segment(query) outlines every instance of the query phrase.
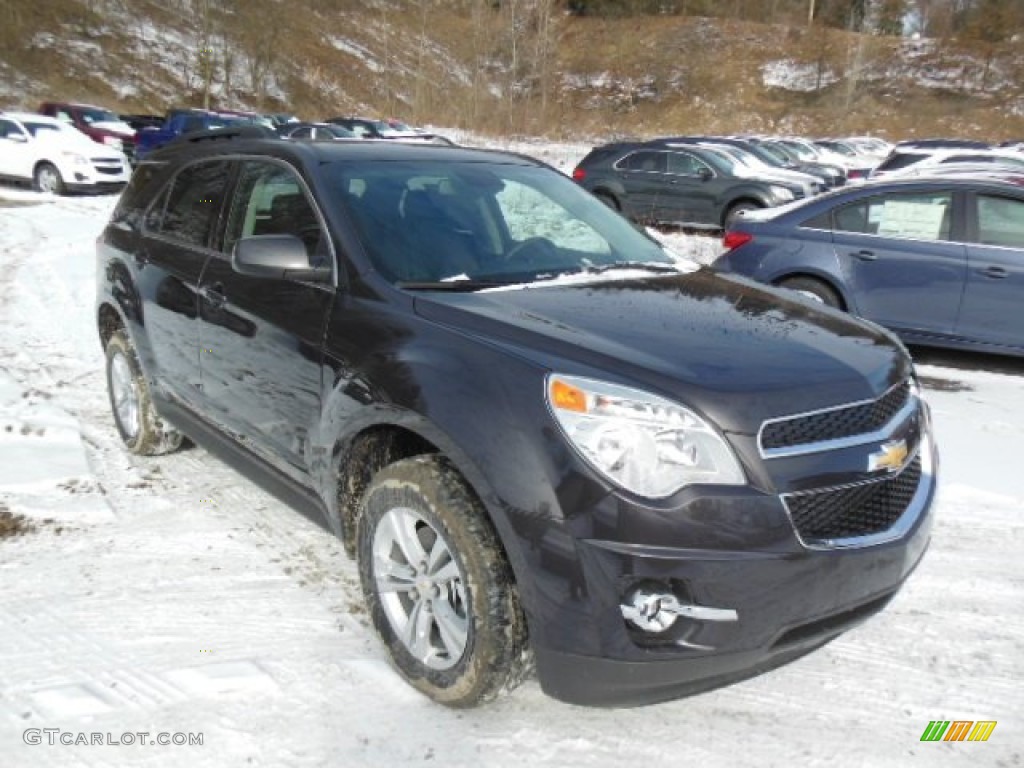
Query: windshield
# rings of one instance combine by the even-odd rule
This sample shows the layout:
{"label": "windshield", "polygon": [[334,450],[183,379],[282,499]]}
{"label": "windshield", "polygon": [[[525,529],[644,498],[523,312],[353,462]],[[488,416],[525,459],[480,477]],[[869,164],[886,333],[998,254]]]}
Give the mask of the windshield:
{"label": "windshield", "polygon": [[393,282],[416,287],[471,289],[540,281],[568,274],[630,269],[671,272],[693,269],[635,228],[630,223],[566,177],[550,169],[497,162],[407,161],[334,164],[329,170],[330,188],[338,203],[349,210],[375,268]]}
{"label": "windshield", "polygon": [[97,108],[80,109],[82,120],[87,124],[91,124],[101,122],[120,122],[120,118],[111,111]]}

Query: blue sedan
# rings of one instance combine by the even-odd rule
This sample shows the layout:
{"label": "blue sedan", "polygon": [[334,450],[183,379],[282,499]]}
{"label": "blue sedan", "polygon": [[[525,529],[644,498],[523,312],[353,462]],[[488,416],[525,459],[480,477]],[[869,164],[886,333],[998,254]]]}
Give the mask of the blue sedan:
{"label": "blue sedan", "polygon": [[723,239],[728,250],[713,265],[717,270],[737,273],[765,283],[785,287],[888,327],[909,343],[979,350],[1024,357],[1024,186],[1000,179],[931,178],[869,184],[836,192],[778,209],[750,212],[730,226]]}

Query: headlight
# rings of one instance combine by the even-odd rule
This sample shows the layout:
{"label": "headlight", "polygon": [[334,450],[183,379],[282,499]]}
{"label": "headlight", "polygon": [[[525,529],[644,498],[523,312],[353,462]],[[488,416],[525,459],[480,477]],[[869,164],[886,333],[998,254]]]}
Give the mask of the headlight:
{"label": "headlight", "polygon": [[115,137],[109,136],[103,136],[102,143],[108,146],[114,147],[120,150],[122,147],[122,143],[121,139]]}
{"label": "headlight", "polygon": [[61,155],[67,159],[75,165],[89,165],[88,161],[85,156],[69,151],[62,151]]}
{"label": "headlight", "polygon": [[774,185],[770,185],[770,190],[777,199],[784,201],[790,201],[795,199],[795,195],[793,191],[786,187]]}
{"label": "headlight", "polygon": [[548,405],[570,443],[603,476],[624,489],[648,498],[664,498],[691,484],[701,483],[739,485],[746,483],[744,474],[732,450],[714,428],[696,414],[683,406],[649,393],[596,380],[552,374],[547,379],[546,393]]}

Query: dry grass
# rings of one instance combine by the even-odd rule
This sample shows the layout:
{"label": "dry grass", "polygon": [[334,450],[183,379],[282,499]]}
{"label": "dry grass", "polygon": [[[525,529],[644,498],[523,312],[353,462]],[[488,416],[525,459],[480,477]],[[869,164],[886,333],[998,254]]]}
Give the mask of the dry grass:
{"label": "dry grass", "polygon": [[[1019,86],[1024,62],[1014,42],[992,51],[973,51],[949,41],[918,61],[919,71],[908,73],[898,54],[900,39],[854,35],[837,31],[723,20],[665,16],[612,19],[554,16],[548,58],[538,57],[536,20],[518,18],[515,36],[508,13],[483,0],[292,0],[217,0],[235,12],[215,16],[216,30],[237,60],[265,58],[290,100],[281,103],[237,72],[228,92],[222,76],[214,79],[214,105],[292,111],[312,119],[347,113],[366,113],[503,134],[545,134],[555,138],[688,132],[789,132],[811,134],[873,133],[895,138],[913,135],[960,135],[999,139],[1024,136],[1024,118],[1003,107],[1024,98]],[[198,41],[196,17],[186,9],[200,0],[9,0],[0,11],[0,75],[7,68],[33,82],[13,106],[32,107],[44,98],[97,101],[126,111],[161,111],[170,106],[201,104],[196,72],[189,41]],[[983,94],[922,88],[920,72],[959,66],[981,68],[991,52],[993,77],[1000,73],[1011,84],[1005,93]],[[761,74],[764,64],[784,58],[821,67],[844,78],[811,94],[765,88]],[[138,38],[142,20],[181,36],[178,70],[160,68]],[[83,58],[64,44],[49,49],[29,44],[39,32],[98,45],[103,55]],[[133,85],[135,93],[117,92],[111,85],[119,81]],[[365,50],[365,56],[344,49],[353,45]]]}

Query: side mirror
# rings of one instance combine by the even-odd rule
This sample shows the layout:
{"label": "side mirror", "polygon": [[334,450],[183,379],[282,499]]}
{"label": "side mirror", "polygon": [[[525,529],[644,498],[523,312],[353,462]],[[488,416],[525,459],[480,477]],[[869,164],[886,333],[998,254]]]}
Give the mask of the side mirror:
{"label": "side mirror", "polygon": [[293,235],[259,235],[242,238],[235,244],[231,259],[232,267],[237,273],[258,277],[297,280],[315,282],[329,282],[332,274],[331,265],[311,265],[305,246],[301,240]]}
{"label": "side mirror", "polygon": [[2,137],[14,142],[19,143],[27,143],[28,139],[24,134],[20,133],[12,133]]}
{"label": "side mirror", "polygon": [[703,167],[698,170],[697,175],[702,181],[707,181],[713,177],[713,174],[711,170],[705,167]]}

